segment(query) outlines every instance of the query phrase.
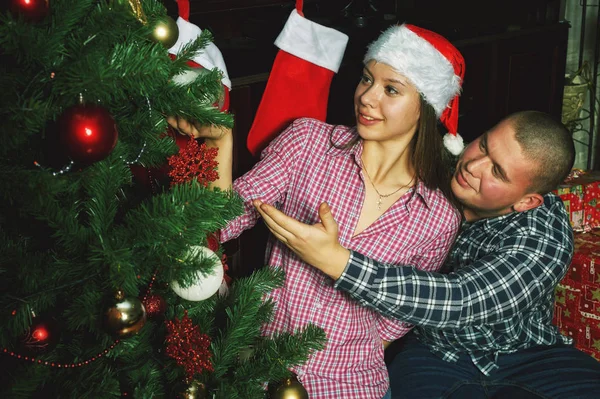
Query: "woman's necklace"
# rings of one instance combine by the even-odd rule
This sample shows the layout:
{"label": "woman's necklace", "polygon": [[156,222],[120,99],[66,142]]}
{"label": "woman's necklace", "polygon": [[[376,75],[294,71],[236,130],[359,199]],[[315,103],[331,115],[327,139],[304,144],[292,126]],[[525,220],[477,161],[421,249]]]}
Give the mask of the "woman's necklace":
{"label": "woman's necklace", "polygon": [[409,182],[405,185],[400,186],[400,187],[391,193],[385,195],[380,193],[375,186],[370,176],[367,171],[366,167],[362,167],[371,184],[374,189],[379,197],[378,201],[377,202],[377,209],[381,211],[381,206],[383,199],[393,195],[400,191],[402,189],[410,186],[414,179],[414,174],[413,176]]}

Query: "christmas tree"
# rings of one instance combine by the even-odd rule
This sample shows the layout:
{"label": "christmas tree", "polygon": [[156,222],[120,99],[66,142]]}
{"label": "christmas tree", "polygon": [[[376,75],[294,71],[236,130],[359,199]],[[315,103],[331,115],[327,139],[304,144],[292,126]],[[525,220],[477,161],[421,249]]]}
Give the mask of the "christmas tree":
{"label": "christmas tree", "polygon": [[[166,117],[175,115],[207,124],[232,127],[232,117],[214,106],[222,94],[219,70],[206,70],[188,84],[179,83],[178,76],[189,73],[188,61],[213,39],[207,30],[184,46],[175,58],[167,52],[177,38],[177,26],[162,3],[152,0],[6,0],[0,15],[0,111],[2,115],[0,158],[0,324],[0,358],[3,370],[0,389],[2,398],[170,398],[263,398],[266,384],[288,379],[290,366],[304,363],[312,352],[323,348],[324,332],[311,324],[299,331],[263,338],[259,330],[271,317],[272,303],[263,301],[264,295],[284,283],[282,271],[265,267],[228,285],[223,282],[226,259],[213,234],[243,210],[237,195],[209,187],[219,169],[213,160],[214,151],[194,141],[181,153],[168,131]],[[171,164],[170,183],[146,195],[134,179],[133,168],[159,168]]]}

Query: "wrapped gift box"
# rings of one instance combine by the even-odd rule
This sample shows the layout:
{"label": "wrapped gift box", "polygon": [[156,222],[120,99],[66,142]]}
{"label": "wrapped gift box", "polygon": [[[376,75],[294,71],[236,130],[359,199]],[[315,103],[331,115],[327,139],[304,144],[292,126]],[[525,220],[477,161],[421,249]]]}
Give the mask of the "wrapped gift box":
{"label": "wrapped gift box", "polygon": [[600,360],[600,230],[575,233],[575,252],[567,273],[555,290],[555,302],[553,318],[553,324],[559,327],[562,334],[570,336],[574,339],[576,347]]}
{"label": "wrapped gift box", "polygon": [[579,338],[578,336],[576,347],[581,350],[589,354],[598,360],[600,360],[600,318],[590,325],[580,326],[578,333],[579,333]]}
{"label": "wrapped gift box", "polygon": [[571,175],[564,184],[560,185],[554,192],[561,197],[570,216],[571,225],[575,231],[587,231],[600,227],[600,171],[580,171],[579,173]]}
{"label": "wrapped gift box", "polygon": [[559,326],[560,331],[562,335],[570,337],[574,340],[574,344],[579,350],[579,338],[581,334],[581,332],[584,328],[580,328],[578,325],[569,323],[562,324],[564,325]]}
{"label": "wrapped gift box", "polygon": [[581,293],[579,309],[582,314],[587,317],[598,317],[600,321],[600,286],[596,285],[588,284],[583,284],[583,292]]}
{"label": "wrapped gift box", "polygon": [[580,311],[581,299],[581,290],[576,288],[561,284],[559,284],[556,289],[555,302],[553,320],[553,324],[559,327],[570,325],[576,325],[581,319]]}
{"label": "wrapped gift box", "polygon": [[595,286],[600,288],[600,232],[598,230],[585,233],[579,232],[575,233],[575,246],[573,258],[567,273],[561,282],[565,285],[581,288],[585,285]]}
{"label": "wrapped gift box", "polygon": [[583,187],[580,185],[571,185],[566,184],[561,186],[556,190],[554,191],[561,199],[564,204],[569,216],[571,224],[574,230],[579,231],[583,230],[584,222],[584,202]]}

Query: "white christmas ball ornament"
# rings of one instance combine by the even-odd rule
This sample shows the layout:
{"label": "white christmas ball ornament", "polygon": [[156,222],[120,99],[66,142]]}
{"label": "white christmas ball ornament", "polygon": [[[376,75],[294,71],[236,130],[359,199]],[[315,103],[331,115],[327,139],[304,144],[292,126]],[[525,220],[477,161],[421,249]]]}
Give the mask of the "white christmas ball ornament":
{"label": "white christmas ball ornament", "polygon": [[195,280],[190,286],[184,287],[180,286],[176,281],[171,282],[171,286],[174,292],[182,298],[191,301],[201,301],[210,297],[218,291],[224,276],[224,271],[222,263],[217,254],[203,246],[192,246],[189,252],[195,252],[195,255],[199,254],[203,258],[209,258],[214,264],[212,274],[204,274],[200,271],[196,272]]}

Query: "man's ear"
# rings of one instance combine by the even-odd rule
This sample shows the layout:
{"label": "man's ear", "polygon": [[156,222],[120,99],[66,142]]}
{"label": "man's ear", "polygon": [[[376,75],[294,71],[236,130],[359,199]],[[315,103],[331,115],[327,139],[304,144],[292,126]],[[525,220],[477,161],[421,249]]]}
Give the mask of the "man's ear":
{"label": "man's ear", "polygon": [[544,200],[542,195],[535,193],[530,193],[522,197],[518,202],[513,205],[513,210],[517,212],[523,212],[528,210],[533,209],[543,204]]}

